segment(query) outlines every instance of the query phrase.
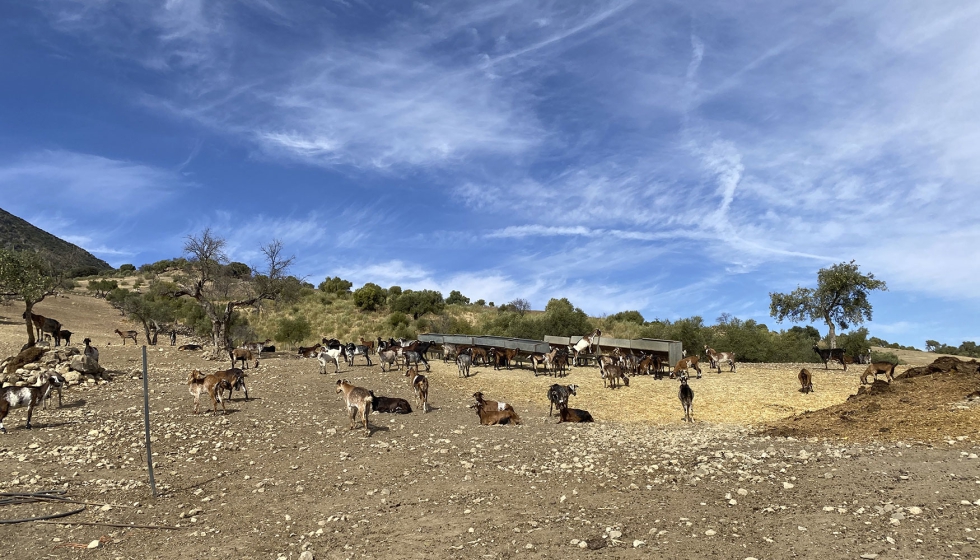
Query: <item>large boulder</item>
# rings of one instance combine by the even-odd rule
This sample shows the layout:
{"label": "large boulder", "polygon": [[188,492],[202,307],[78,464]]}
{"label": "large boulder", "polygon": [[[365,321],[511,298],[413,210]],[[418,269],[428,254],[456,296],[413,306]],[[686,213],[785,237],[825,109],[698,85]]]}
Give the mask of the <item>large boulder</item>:
{"label": "large boulder", "polygon": [[83,355],[77,355],[72,358],[70,366],[72,370],[83,374],[96,375],[104,371],[98,362],[87,356]]}

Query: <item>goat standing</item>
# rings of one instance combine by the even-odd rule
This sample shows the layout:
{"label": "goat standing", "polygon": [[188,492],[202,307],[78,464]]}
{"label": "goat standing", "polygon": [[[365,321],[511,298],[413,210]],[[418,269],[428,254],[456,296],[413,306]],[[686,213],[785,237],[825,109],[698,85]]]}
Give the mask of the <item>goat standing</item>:
{"label": "goat standing", "polygon": [[361,387],[354,386],[347,379],[337,380],[336,387],[336,393],[343,393],[350,421],[350,430],[354,430],[356,425],[356,418],[358,410],[360,411],[361,420],[367,436],[371,434],[367,418],[369,412],[373,407],[373,398],[370,391]]}
{"label": "goat standing", "polygon": [[693,422],[693,405],[694,393],[688,384],[688,378],[686,373],[682,373],[680,377],[680,386],[678,395],[682,405],[684,413],[684,421],[689,422]]}
{"label": "goat standing", "polygon": [[465,378],[469,376],[470,367],[472,362],[472,358],[469,352],[465,351],[458,353],[456,361],[458,367],[459,377]]}
{"label": "goat standing", "polygon": [[429,383],[426,376],[419,374],[416,367],[412,367],[407,370],[405,375],[409,378],[410,382],[415,394],[417,404],[421,408],[423,413],[429,412],[430,408],[428,404],[428,397]]}
{"label": "goat standing", "polygon": [[808,370],[806,368],[802,368],[798,374],[798,378],[801,385],[801,391],[805,394],[813,391],[812,377],[812,373]]}
{"label": "goat standing", "polygon": [[134,344],[138,344],[138,332],[134,330],[130,330],[123,332],[116,328],[114,331],[122,340],[124,346],[127,339],[131,338],[134,342]]}
{"label": "goat standing", "polygon": [[40,384],[36,386],[25,386],[21,387],[11,386],[0,389],[0,433],[7,433],[2,423],[11,409],[24,407],[28,407],[26,429],[32,429],[31,421],[33,412],[37,404],[42,403],[50,388],[52,375],[43,372],[39,377]]}
{"label": "goat standing", "polygon": [[201,394],[207,393],[211,397],[213,404],[213,415],[217,414],[217,405],[220,401],[222,405],[224,415],[228,413],[221,393],[225,389],[231,390],[231,387],[226,380],[218,376],[211,374],[206,376],[198,370],[193,370],[188,377],[188,386],[189,392],[194,398],[194,414],[198,414]]}
{"label": "goat standing", "polygon": [[705,345],[704,349],[709,359],[711,364],[713,364],[717,367],[718,373],[721,373],[721,362],[727,362],[730,366],[730,372],[736,372],[735,355],[733,352],[717,352]]}
{"label": "goat standing", "polygon": [[879,374],[883,374],[889,383],[894,379],[894,371],[897,365],[890,362],[880,361],[882,362],[874,362],[868,365],[861,377],[861,383],[863,384],[867,383],[867,378],[873,375],[875,382]]}
{"label": "goat standing", "polygon": [[568,400],[570,396],[575,395],[578,387],[577,385],[565,385],[553,384],[549,389],[547,395],[551,404],[549,410],[549,416],[552,416],[553,410],[557,407],[559,411],[563,406],[568,407]]}

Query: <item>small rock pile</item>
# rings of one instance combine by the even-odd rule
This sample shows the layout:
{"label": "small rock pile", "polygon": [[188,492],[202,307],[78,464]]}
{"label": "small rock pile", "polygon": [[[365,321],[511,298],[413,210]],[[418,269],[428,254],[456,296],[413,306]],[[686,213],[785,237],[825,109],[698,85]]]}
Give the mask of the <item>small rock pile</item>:
{"label": "small rock pile", "polygon": [[82,354],[77,347],[63,347],[57,349],[31,354],[29,363],[17,364],[12,368],[7,366],[23,361],[26,350],[19,355],[5,359],[0,364],[2,386],[24,386],[36,384],[39,375],[43,372],[57,373],[64,378],[67,384],[74,385],[83,383],[94,384],[100,381],[106,381],[110,380],[109,372],[93,359]]}

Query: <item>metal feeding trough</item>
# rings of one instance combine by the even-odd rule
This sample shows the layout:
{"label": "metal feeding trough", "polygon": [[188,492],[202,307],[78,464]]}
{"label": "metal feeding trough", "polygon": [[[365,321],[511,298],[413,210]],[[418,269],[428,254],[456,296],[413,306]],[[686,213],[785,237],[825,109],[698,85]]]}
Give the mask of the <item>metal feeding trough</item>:
{"label": "metal feeding trough", "polygon": [[[674,364],[682,358],[683,347],[680,341],[663,340],[646,338],[634,339],[623,339],[600,336],[597,341],[598,355],[610,351],[614,348],[620,348],[624,350],[632,350],[659,355],[663,359],[668,360],[670,364]],[[554,345],[574,345],[581,340],[582,336],[561,337],[555,336],[545,336],[545,342]],[[594,354],[581,354],[587,359],[595,359]]]}
{"label": "metal feeding trough", "polygon": [[547,353],[550,349],[550,345],[546,342],[537,340],[490,336],[479,336],[432,333],[419,334],[418,340],[425,342],[433,342],[439,344],[456,344],[477,346],[487,348],[494,347],[508,349],[515,349],[529,353]]}

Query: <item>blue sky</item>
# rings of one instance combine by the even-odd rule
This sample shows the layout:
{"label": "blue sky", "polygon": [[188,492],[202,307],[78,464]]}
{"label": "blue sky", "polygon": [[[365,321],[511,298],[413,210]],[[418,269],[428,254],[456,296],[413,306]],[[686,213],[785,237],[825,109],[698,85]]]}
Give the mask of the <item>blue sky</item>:
{"label": "blue sky", "polygon": [[594,316],[637,308],[649,319],[700,315],[710,322],[724,312],[779,327],[768,315],[769,293],[814,284],[818,268],[853,259],[888,283],[890,292],[873,296],[872,335],[921,347],[927,337],[954,344],[980,338],[977,197],[980,193],[980,4],[968,2],[751,2],[505,1],[401,2],[268,0],[131,2],[100,0],[16,0],[0,3],[0,206],[118,266],[179,256],[185,237],[209,226],[228,239],[231,258],[258,265],[260,245],[278,237],[297,258],[293,272],[316,284],[327,275],[410,288],[460,289],[466,295],[500,303],[523,296],[539,309],[552,297],[566,297]]}

